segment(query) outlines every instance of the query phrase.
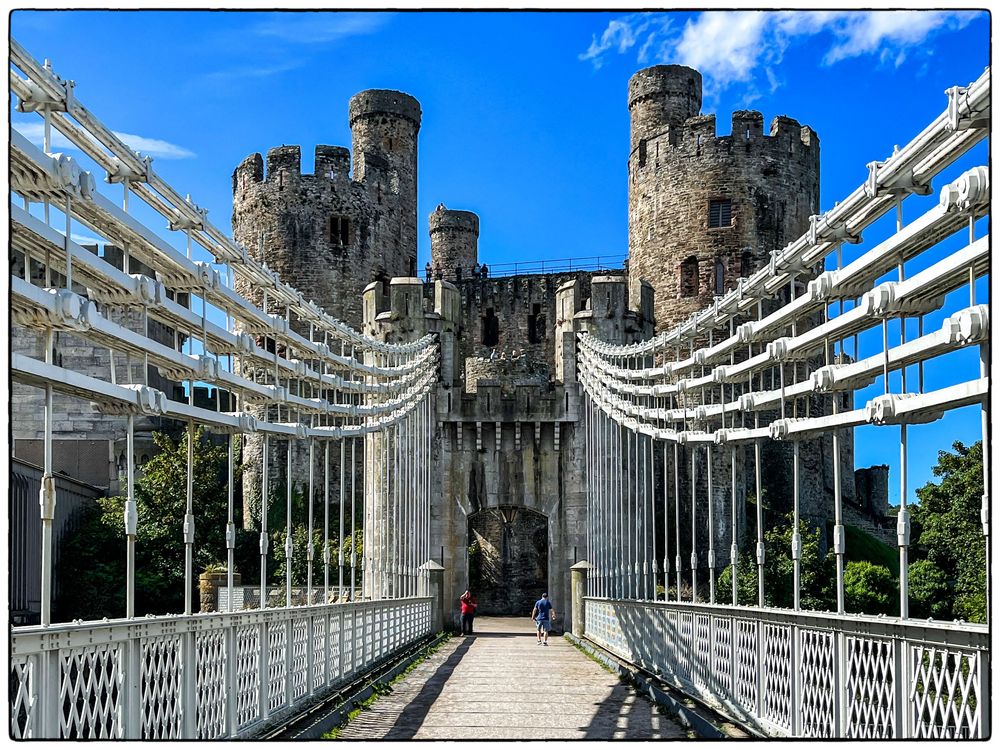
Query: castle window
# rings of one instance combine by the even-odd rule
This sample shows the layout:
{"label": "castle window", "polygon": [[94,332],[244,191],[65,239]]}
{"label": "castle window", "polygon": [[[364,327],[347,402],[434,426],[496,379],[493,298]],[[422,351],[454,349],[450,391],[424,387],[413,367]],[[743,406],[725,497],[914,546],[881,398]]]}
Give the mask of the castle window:
{"label": "castle window", "polygon": [[499,342],[499,321],[492,308],[488,308],[485,315],[482,318],[482,344],[485,346],[497,346]]}
{"label": "castle window", "polygon": [[711,200],[709,204],[709,228],[718,228],[730,226],[732,222],[731,209],[731,199],[723,199],[721,200]]}
{"label": "castle window", "polygon": [[744,278],[748,278],[753,274],[752,257],[750,250],[744,250],[741,255],[740,266],[740,276]]}
{"label": "castle window", "polygon": [[721,259],[717,259],[715,265],[715,294],[719,296],[723,295],[725,291],[725,265]]}
{"label": "castle window", "polygon": [[529,343],[536,344],[544,342],[545,338],[545,318],[541,311],[541,304],[533,304],[533,308],[532,312],[528,317],[528,337]]}
{"label": "castle window", "polygon": [[682,262],[680,266],[680,296],[685,297],[697,296],[699,283],[699,265],[697,257],[691,256]]}
{"label": "castle window", "polygon": [[646,139],[640,139],[638,147],[638,166],[641,167],[645,166],[647,158],[647,143]]}
{"label": "castle window", "polygon": [[331,246],[343,248],[348,246],[350,241],[350,221],[347,217],[337,216],[333,216],[330,220],[330,229],[329,238]]}

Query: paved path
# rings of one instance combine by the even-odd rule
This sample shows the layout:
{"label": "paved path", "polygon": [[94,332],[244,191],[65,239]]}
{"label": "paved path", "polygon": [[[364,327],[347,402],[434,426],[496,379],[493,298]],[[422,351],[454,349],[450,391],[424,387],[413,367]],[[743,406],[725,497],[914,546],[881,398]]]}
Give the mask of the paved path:
{"label": "paved path", "polygon": [[528,618],[477,618],[475,636],[455,636],[393,687],[393,692],[378,699],[345,727],[340,736],[344,739],[436,739],[467,740],[492,739],[625,739],[685,738],[687,731],[660,713],[660,709],[576,649],[561,637],[551,637],[547,647],[538,646]]}

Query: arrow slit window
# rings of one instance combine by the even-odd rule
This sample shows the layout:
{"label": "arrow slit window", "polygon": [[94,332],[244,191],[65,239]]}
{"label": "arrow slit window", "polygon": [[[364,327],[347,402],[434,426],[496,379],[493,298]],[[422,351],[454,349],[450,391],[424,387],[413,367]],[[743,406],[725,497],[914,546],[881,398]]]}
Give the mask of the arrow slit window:
{"label": "arrow slit window", "polygon": [[347,217],[337,216],[333,216],[330,220],[329,240],[332,246],[338,248],[344,248],[348,246],[350,241],[350,221]]}

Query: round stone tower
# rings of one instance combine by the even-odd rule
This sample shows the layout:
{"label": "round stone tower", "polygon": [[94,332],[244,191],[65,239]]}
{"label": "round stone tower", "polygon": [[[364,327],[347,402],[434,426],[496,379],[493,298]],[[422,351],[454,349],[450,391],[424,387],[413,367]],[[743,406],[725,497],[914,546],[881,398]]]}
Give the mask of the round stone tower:
{"label": "round stone tower", "polygon": [[756,111],[737,111],[732,116],[732,135],[716,136],[715,115],[698,115],[701,103],[701,75],[693,69],[673,65],[649,67],[634,74],[629,83],[629,107],[631,118],[629,169],[629,276],[648,281],[655,289],[656,330],[665,330],[699,310],[768,261],[770,252],[787,244],[809,229],[809,216],[819,211],[819,140],[814,130],[786,117],[774,117],[767,135],[763,130],[763,115]]}
{"label": "round stone tower", "polygon": [[[316,146],[315,174],[301,174],[300,146],[281,146],[267,151],[265,178],[264,163],[259,153],[248,156],[233,174],[233,237],[246,247],[250,255],[265,263],[302,292],[307,300],[314,300],[334,316],[359,325],[362,316],[360,296],[375,270],[374,257],[378,255],[371,236],[372,215],[364,186],[352,182],[349,177],[350,155],[346,148]],[[238,282],[239,291],[261,305],[262,293],[256,289],[243,287],[247,282]]]}
{"label": "round stone tower", "polygon": [[417,138],[421,117],[420,103],[408,94],[391,90],[374,89],[359,92],[349,101],[349,116],[354,157],[354,180],[371,184],[379,220],[375,228],[376,236],[383,249],[387,276],[416,276],[417,221],[416,217],[417,195]]}
{"label": "round stone tower", "polygon": [[[250,253],[330,314],[359,329],[363,326],[363,290],[374,280],[388,285],[390,278],[414,276],[416,271],[416,171],[420,105],[413,97],[396,91],[373,90],[361,92],[350,99],[349,114],[353,144],[354,175],[350,173],[352,153],[344,147],[316,146],[314,174],[302,174],[300,146],[290,145],[269,149],[265,161],[258,152],[247,157],[233,172],[233,235]],[[253,523],[259,510],[261,494],[260,477],[262,438],[249,435],[244,451],[249,466],[243,477],[245,519]],[[269,453],[270,477],[285,476],[284,446],[274,446]],[[260,307],[263,303],[263,290],[238,279],[237,290]],[[292,458],[294,477],[308,476],[307,452],[297,448]],[[285,311],[270,299],[266,311],[283,317]],[[308,324],[291,319],[297,332],[309,336]]]}
{"label": "round stone tower", "polygon": [[441,203],[429,217],[429,229],[431,244],[431,267],[434,278],[455,279],[459,268],[463,277],[468,278],[473,267],[478,264],[479,217],[474,212],[448,209]]}
{"label": "round stone tower", "polygon": [[638,71],[631,78],[629,84],[629,106],[631,126],[631,149],[635,150],[643,139],[648,141],[662,133],[666,127],[682,125],[688,118],[695,116],[700,112],[702,97],[702,76],[697,70],[677,65],[658,65]]}

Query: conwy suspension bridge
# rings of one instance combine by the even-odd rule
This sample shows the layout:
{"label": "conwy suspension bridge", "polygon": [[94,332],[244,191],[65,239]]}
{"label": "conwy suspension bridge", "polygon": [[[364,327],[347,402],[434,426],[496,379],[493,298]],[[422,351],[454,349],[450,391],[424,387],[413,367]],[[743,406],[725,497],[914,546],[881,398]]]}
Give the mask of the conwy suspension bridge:
{"label": "conwy suspension bridge", "polygon": [[[369,338],[327,315],[207,220],[206,212],[167,183],[74,96],[74,87],[13,42],[9,83],[20,111],[37,113],[45,127],[42,148],[11,129],[11,266],[11,322],[44,337],[44,359],[11,353],[12,379],[45,393],[44,473],[41,492],[41,622],[10,631],[10,733],[16,738],[234,738],[259,736],[441,629],[444,620],[429,523],[434,501],[429,470],[437,422],[439,346],[433,336],[395,345]],[[984,445],[988,419],[989,304],[976,298],[976,280],[989,272],[989,235],[976,236],[976,221],[989,213],[989,170],[976,166],[949,184],[931,186],[935,177],[989,135],[989,71],[971,85],[949,89],[942,114],[884,161],[868,164],[869,178],[760,269],[682,325],[644,342],[618,345],[578,331],[572,370],[584,393],[576,429],[585,430],[589,542],[585,562],[574,567],[573,631],[585,642],[766,736],[983,738],[990,734],[988,625],[918,620],[908,615],[907,427],[940,419],[949,410],[981,404]],[[193,440],[188,440],[183,613],[136,617],[135,417],[152,414],[227,436],[230,482],[225,555],[231,592],[235,541],[233,475],[237,442],[253,432],[263,436],[265,487],[269,447],[298,443],[327,467],[308,476],[309,496],[326,487],[323,517],[308,512],[308,533],[344,539],[345,504],[363,503],[363,554],[334,559],[306,545],[306,599],[293,601],[290,481],[283,602],[262,595],[255,608],[196,613],[193,553],[200,520],[193,493]],[[55,393],[82,399],[126,420],[125,618],[53,622],[53,519],[59,502],[52,447]],[[793,607],[765,607],[764,527],[757,502],[756,539],[743,540],[733,501],[729,559],[739,563],[744,542],[752,546],[758,595],[755,603],[740,603],[736,573],[730,590],[719,589],[714,534],[699,533],[695,508],[720,491],[736,497],[736,475],[752,476],[758,499],[768,488],[760,457],[765,440],[791,443],[794,529],[799,521],[799,445],[832,434],[836,611],[814,611],[801,606],[801,536],[792,533]],[[846,549],[841,491],[840,434],[862,424],[888,428],[889,441],[900,435],[899,616],[870,616],[846,612],[844,584]],[[54,335],[63,331],[135,364],[124,383],[113,365],[103,379],[62,366]],[[964,348],[979,349],[978,365],[943,388],[925,390],[924,362]],[[895,232],[845,265],[842,250],[882,217],[896,215]],[[122,271],[73,240],[73,223],[124,251]],[[227,411],[194,404],[195,383],[211,384],[234,395]],[[173,400],[146,381],[151,366],[186,385],[186,400]],[[260,590],[268,587],[267,498],[261,498]],[[938,190],[938,204],[904,223],[905,199]],[[331,455],[361,479],[329,494]],[[968,301],[927,331],[923,320],[956,292]],[[875,355],[859,356],[858,335],[881,328],[883,344]],[[890,341],[888,322],[916,319],[917,336]],[[989,534],[989,454],[984,456],[983,545]],[[858,406],[853,394],[881,378],[885,392]],[[235,291],[237,278],[264,292],[260,308]],[[69,140],[82,157],[52,152],[53,133]],[[174,347],[150,336],[150,322],[175,331]],[[98,178],[122,187],[120,202],[97,190]],[[123,325],[111,310],[133,312],[139,328]],[[129,257],[155,273],[129,274]],[[214,264],[193,260],[194,247],[213,256]],[[340,528],[330,528],[330,505],[339,507]],[[890,391],[890,373],[901,373],[901,391]],[[905,265],[922,257],[919,272],[906,276]]]}

